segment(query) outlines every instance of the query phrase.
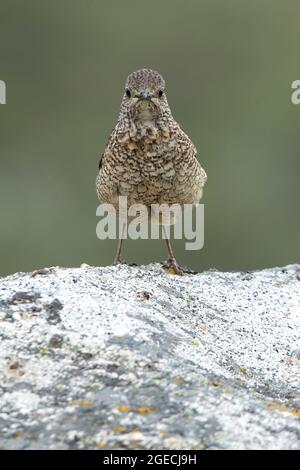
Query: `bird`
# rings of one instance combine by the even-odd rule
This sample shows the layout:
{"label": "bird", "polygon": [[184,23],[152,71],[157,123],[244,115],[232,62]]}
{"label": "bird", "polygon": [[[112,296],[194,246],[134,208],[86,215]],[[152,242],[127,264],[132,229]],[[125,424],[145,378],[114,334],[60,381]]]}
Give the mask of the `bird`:
{"label": "bird", "polygon": [[[121,103],[120,113],[115,127],[109,137],[107,145],[100,159],[96,185],[98,198],[103,203],[111,204],[117,209],[120,196],[126,196],[129,206],[133,204],[142,204],[148,208],[153,204],[195,204],[200,201],[207,176],[205,171],[198,161],[196,147],[174,118],[168,103],[165,86],[165,80],[158,72],[149,68],[142,68],[132,73],[127,77]],[[164,237],[167,245],[168,259],[166,265],[170,273],[181,275],[185,272],[177,262],[172,248],[169,233],[163,225]],[[122,247],[124,232],[119,235],[117,250],[114,263],[122,263]]]}

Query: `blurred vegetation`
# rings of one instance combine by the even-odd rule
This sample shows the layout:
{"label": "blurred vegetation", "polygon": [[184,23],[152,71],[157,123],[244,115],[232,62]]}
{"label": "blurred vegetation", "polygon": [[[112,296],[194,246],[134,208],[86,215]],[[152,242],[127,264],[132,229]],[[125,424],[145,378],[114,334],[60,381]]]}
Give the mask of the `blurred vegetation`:
{"label": "blurred vegetation", "polygon": [[[95,234],[97,200],[95,192],[95,181],[99,156],[116,121],[125,78],[133,70],[145,66],[159,70],[166,79],[168,99],[175,117],[197,145],[200,160],[209,175],[204,195],[206,221],[205,228],[206,244],[201,252],[184,252],[184,241],[174,242],[178,261],[199,270],[214,267],[225,270],[240,269],[244,270],[296,262],[299,249],[300,106],[291,105],[291,82],[300,78],[299,59],[299,34],[300,2],[291,0],[226,0],[107,1],[93,0],[0,0],[0,78],[7,83],[7,105],[0,106],[0,274],[52,265],[78,266],[82,261],[94,265],[111,264],[115,249],[115,241],[98,241]],[[125,248],[127,261],[141,263],[166,259],[165,246],[159,241],[127,241]]]}

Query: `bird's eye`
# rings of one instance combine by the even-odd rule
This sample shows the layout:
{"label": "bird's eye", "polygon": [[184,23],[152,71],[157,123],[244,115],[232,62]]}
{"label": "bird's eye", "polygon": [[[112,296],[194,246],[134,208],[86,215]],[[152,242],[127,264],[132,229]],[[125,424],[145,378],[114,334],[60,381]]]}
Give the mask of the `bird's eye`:
{"label": "bird's eye", "polygon": [[158,96],[161,97],[163,96],[163,90],[161,90],[158,92]]}
{"label": "bird's eye", "polygon": [[129,89],[127,87],[126,91],[126,95],[129,99],[131,97],[131,93]]}

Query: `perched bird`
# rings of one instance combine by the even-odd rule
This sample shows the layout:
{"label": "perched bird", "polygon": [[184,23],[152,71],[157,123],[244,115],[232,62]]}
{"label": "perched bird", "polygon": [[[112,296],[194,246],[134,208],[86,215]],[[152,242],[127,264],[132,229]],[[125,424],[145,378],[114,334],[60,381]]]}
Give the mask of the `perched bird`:
{"label": "perched bird", "polygon": [[[167,99],[165,91],[165,81],[159,73],[153,70],[144,68],[131,73],[127,78],[118,121],[109,138],[107,146],[100,160],[96,185],[98,196],[101,202],[113,204],[117,209],[120,195],[128,197],[128,206],[133,204],[140,203],[148,207],[152,204],[194,204],[199,202],[207,176],[197,159],[195,146],[173,118]],[[177,274],[182,274],[182,269],[177,265],[166,229],[163,226],[169,257],[167,266]],[[115,263],[121,262],[121,254],[123,234],[119,239]]]}

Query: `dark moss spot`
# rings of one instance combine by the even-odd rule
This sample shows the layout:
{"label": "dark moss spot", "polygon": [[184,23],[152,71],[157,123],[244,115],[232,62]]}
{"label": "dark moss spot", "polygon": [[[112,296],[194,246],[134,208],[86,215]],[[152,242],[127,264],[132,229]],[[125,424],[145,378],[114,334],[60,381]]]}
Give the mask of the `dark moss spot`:
{"label": "dark moss spot", "polygon": [[17,293],[13,295],[13,296],[8,303],[13,304],[19,304],[32,303],[36,301],[37,299],[41,297],[39,293],[25,292],[17,292]]}
{"label": "dark moss spot", "polygon": [[61,348],[63,344],[64,338],[63,340],[63,336],[56,334],[52,336],[49,342],[49,347],[52,348]]}
{"label": "dark moss spot", "polygon": [[47,321],[52,324],[55,324],[61,322],[61,318],[59,313],[58,312],[63,309],[63,305],[58,299],[54,299],[50,304],[45,305],[45,309],[47,313]]}

